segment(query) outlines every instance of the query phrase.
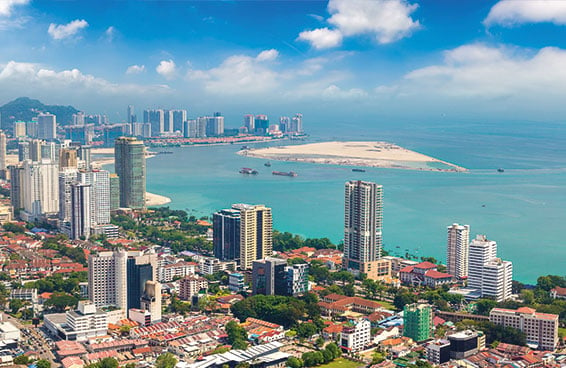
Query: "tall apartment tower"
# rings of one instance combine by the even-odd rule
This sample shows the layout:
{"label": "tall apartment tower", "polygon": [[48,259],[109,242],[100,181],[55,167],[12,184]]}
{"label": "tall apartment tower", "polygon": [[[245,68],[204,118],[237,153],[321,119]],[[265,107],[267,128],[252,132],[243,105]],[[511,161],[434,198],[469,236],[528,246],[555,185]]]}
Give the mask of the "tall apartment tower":
{"label": "tall apartment tower", "polygon": [[151,110],[144,110],[144,116],[143,123],[149,123],[151,127],[151,136],[158,136],[164,132],[165,118],[165,114],[164,110],[160,109],[155,109]]}
{"label": "tall apartment tower", "polygon": [[91,194],[91,225],[96,225],[109,224],[110,222],[111,195],[110,190],[110,173],[105,170],[88,170],[90,171],[80,170],[77,175],[77,179],[80,183],[92,185]]}
{"label": "tall apartment tower", "polygon": [[135,109],[133,105],[128,105],[127,112],[127,123],[132,124],[136,122],[136,120]]}
{"label": "tall apartment tower", "polygon": [[37,135],[39,139],[57,139],[56,124],[56,116],[52,114],[39,114],[37,118],[38,124],[38,133]]}
{"label": "tall apartment tower", "polygon": [[14,124],[14,137],[18,138],[22,138],[26,136],[26,123],[22,121],[16,121]]}
{"label": "tall apartment tower", "polygon": [[77,150],[73,148],[63,148],[60,150],[59,167],[62,172],[65,169],[76,169],[78,166],[77,154]]}
{"label": "tall apartment tower", "polygon": [[111,173],[109,177],[110,187],[110,210],[112,211],[117,210],[120,206],[120,197],[119,178],[117,174],[113,173]]}
{"label": "tall apartment tower", "polygon": [[59,171],[59,219],[61,227],[65,227],[65,224],[70,224],[71,219],[72,203],[71,205],[72,197],[72,186],[77,180],[78,169],[67,168]]}
{"label": "tall apartment tower", "polygon": [[368,268],[365,264],[377,261],[381,258],[382,240],[382,186],[371,182],[361,181],[350,181],[345,183],[345,211],[344,244],[344,264],[345,268],[355,273],[362,272]]}
{"label": "tall apartment tower", "polygon": [[469,236],[470,229],[469,225],[460,225],[455,223],[447,228],[447,273],[448,273],[460,279],[468,276],[469,241],[470,234]]}
{"label": "tall apartment tower", "polygon": [[272,212],[270,208],[260,205],[234,204],[232,208],[240,211],[240,269],[247,270],[252,268],[253,261],[259,259],[263,259],[272,255]]}
{"label": "tall apartment tower", "polygon": [[6,155],[6,149],[7,141],[6,134],[2,131],[0,131],[0,176],[1,174],[4,178],[6,177],[5,173],[6,173],[7,166]]}
{"label": "tall apartment tower", "polygon": [[164,110],[164,123],[163,132],[172,132],[173,130],[173,111],[169,110]]}
{"label": "tall apartment tower", "polygon": [[184,132],[184,123],[187,119],[187,111],[183,109],[179,109],[181,110],[172,110],[173,118],[173,132],[177,132],[178,131],[182,133]]}
{"label": "tall apartment tower", "polygon": [[131,137],[121,137],[116,140],[115,145],[115,169],[116,173],[119,177],[120,199],[120,207],[136,209],[141,209],[145,208],[146,196],[146,173],[145,150],[143,142]]}
{"label": "tall apartment tower", "polygon": [[93,301],[97,308],[113,306],[126,311],[127,305],[127,252],[122,250],[113,252],[102,252],[96,255],[90,255],[88,261],[88,288],[89,300]]}
{"label": "tall apartment tower", "polygon": [[508,299],[512,293],[512,263],[497,258],[497,242],[488,240],[485,235],[478,235],[470,244],[469,249],[469,268],[468,287],[479,291],[481,297],[489,297],[499,302]]}
{"label": "tall apartment tower", "polygon": [[90,236],[91,222],[91,185],[76,182],[71,185],[71,203],[70,226],[70,239],[79,239],[83,238],[87,240]]}
{"label": "tall apartment tower", "polygon": [[57,215],[59,208],[58,168],[57,164],[49,160],[43,160],[40,162],[33,162],[26,160],[23,164],[22,186],[23,206],[24,210],[21,214],[23,219],[27,221],[33,221],[38,220],[45,216]]}
{"label": "tall apartment tower", "polygon": [[214,256],[223,261],[230,260],[234,260],[238,261],[240,256],[240,228],[241,224],[240,217],[240,211],[235,209],[224,209],[213,214],[213,248]]}
{"label": "tall apartment tower", "polygon": [[255,119],[254,115],[250,114],[244,116],[244,127],[247,128],[247,132],[251,134],[253,134],[255,130]]}
{"label": "tall apartment tower", "polygon": [[10,196],[11,204],[14,210],[23,208],[24,203],[22,187],[23,175],[23,166],[19,165],[10,165],[8,168],[10,172]]}

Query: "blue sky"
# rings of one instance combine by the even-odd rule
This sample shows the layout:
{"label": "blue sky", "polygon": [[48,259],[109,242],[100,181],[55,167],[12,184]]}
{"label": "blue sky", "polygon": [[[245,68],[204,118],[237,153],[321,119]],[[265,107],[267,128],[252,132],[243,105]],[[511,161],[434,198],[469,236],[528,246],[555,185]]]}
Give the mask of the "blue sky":
{"label": "blue sky", "polygon": [[140,113],[144,107],[188,108],[190,117],[220,110],[236,121],[245,112],[280,114],[299,111],[316,119],[359,117],[435,120],[439,115],[471,119],[560,121],[566,112],[566,2],[558,0],[505,1],[449,0],[211,1],[58,1],[0,0],[0,104],[22,95],[37,98],[47,103],[71,104],[90,113],[105,112],[114,120],[124,119],[126,104],[134,104]]}

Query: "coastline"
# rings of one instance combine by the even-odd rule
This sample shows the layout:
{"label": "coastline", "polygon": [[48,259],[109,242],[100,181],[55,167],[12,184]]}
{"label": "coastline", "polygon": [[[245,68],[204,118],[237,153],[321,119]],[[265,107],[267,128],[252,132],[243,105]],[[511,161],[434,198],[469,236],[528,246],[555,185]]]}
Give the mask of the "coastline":
{"label": "coastline", "polygon": [[[300,162],[335,165],[400,169],[411,170],[449,172],[467,172],[467,169],[458,165],[406,149],[397,145],[388,142],[360,141],[341,142],[333,141],[334,142],[311,143],[299,145],[270,147],[266,148],[245,150],[236,152],[240,155],[250,157],[281,161]],[[427,166],[432,163],[444,165],[448,168]]]}
{"label": "coastline", "polygon": [[163,205],[171,203],[171,198],[161,195],[153,193],[147,192],[146,193],[146,206],[148,207],[152,207],[163,206]]}

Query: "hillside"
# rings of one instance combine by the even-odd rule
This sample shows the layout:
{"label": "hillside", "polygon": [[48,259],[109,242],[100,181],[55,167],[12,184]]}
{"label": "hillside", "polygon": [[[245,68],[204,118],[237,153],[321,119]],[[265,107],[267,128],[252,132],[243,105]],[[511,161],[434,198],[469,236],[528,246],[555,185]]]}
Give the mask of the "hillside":
{"label": "hillside", "polygon": [[22,121],[29,121],[41,112],[48,112],[56,115],[58,124],[63,125],[69,125],[72,121],[72,115],[80,111],[71,106],[51,105],[45,105],[38,100],[27,98],[29,97],[20,97],[0,107],[1,121],[1,128],[11,130],[12,128],[13,122],[21,120]]}

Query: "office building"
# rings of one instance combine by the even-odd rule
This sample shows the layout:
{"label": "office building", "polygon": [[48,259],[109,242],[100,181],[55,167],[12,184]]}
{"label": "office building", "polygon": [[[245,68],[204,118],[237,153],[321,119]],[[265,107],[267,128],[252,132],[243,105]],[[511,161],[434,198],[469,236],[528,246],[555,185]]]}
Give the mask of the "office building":
{"label": "office building", "polygon": [[64,227],[67,223],[70,230],[71,213],[72,209],[72,187],[71,189],[72,184],[76,182],[77,179],[78,169],[68,168],[59,172],[59,219],[61,226],[59,227]]}
{"label": "office building", "polygon": [[301,264],[297,264],[291,265],[286,267],[287,294],[287,295],[294,296],[308,292],[310,290],[309,285],[309,266],[306,262]]}
{"label": "office building", "polygon": [[469,253],[468,288],[478,290],[481,297],[485,297],[492,298],[498,302],[506,300],[512,295],[512,263],[497,258],[497,242],[488,240],[485,235],[478,235],[469,245]]}
{"label": "office building", "polygon": [[42,157],[42,147],[43,143],[45,142],[39,139],[34,139],[30,142],[29,151],[29,159],[32,161],[37,162],[41,161]]}
{"label": "office building", "polygon": [[62,171],[66,169],[78,169],[77,150],[73,148],[62,148],[63,149],[60,149],[59,168],[61,172]]}
{"label": "office building", "polygon": [[127,123],[132,124],[136,123],[136,119],[135,110],[133,105],[128,105],[127,112]]}
{"label": "office building", "polygon": [[430,343],[426,346],[426,359],[431,362],[435,364],[442,364],[450,361],[450,342],[446,340],[442,339],[440,340],[434,341]]}
{"label": "office building", "polygon": [[448,233],[447,240],[447,273],[448,273],[459,279],[464,278],[468,276],[469,241],[470,234],[469,233],[470,228],[469,225],[460,225],[456,223],[448,227],[447,232]]}
{"label": "office building", "polygon": [[40,139],[44,139],[49,140],[57,138],[56,123],[56,116],[52,114],[47,113],[43,113],[38,115],[37,119],[38,125],[38,130],[37,137]]}
{"label": "office building", "polygon": [[134,138],[122,137],[116,140],[115,147],[115,169],[116,173],[119,177],[120,199],[120,207],[136,209],[145,209],[146,199],[146,175],[145,148],[143,142]]}
{"label": "office building", "polygon": [[493,308],[490,312],[489,318],[490,322],[507,327],[511,327],[523,331],[526,335],[527,345],[542,350],[555,351],[559,341],[558,336],[559,316],[555,314],[539,313],[534,309],[526,307],[522,307],[515,310],[511,309]]}
{"label": "office building", "polygon": [[272,255],[272,214],[271,209],[262,205],[234,204],[232,208],[240,211],[240,268],[243,270],[248,270],[252,268],[252,261],[260,259],[264,259]]}
{"label": "office building", "polygon": [[90,230],[92,225],[91,220],[91,194],[92,188],[90,184],[85,184],[75,182],[71,184],[71,203],[70,226],[70,239],[88,239],[90,236]]}
{"label": "office building", "polygon": [[479,337],[478,332],[470,330],[455,332],[447,337],[450,343],[450,359],[464,359],[472,355],[476,354],[479,350]]}
{"label": "office building", "polygon": [[234,260],[239,261],[240,255],[240,211],[235,209],[224,209],[213,214],[213,246],[214,256],[222,261],[229,260]]}
{"label": "office building", "polygon": [[120,191],[119,184],[120,186],[118,174],[112,173],[109,175],[110,191],[110,211],[114,211],[118,209],[120,206]]}
{"label": "office building", "polygon": [[105,336],[108,332],[108,314],[97,308],[95,304],[87,300],[78,301],[78,305],[76,310],[67,311],[65,314],[48,314],[44,316],[44,323],[46,328],[53,334],[66,340],[83,342],[95,337]]}
{"label": "office building", "polygon": [[269,258],[258,260],[254,260],[252,267],[252,288],[253,294],[274,295],[287,295],[287,273],[286,269],[287,263],[285,259],[275,258],[267,257]]}
{"label": "office building", "polygon": [[245,278],[243,274],[239,273],[231,273],[230,275],[229,273],[228,289],[231,291],[236,292],[240,292],[244,290],[245,284]]}
{"label": "office building", "polygon": [[184,133],[184,124],[186,120],[187,122],[187,111],[183,109],[178,109],[180,110],[172,110],[173,126],[172,132],[179,132]]}
{"label": "office building", "polygon": [[341,347],[350,352],[356,352],[364,350],[371,342],[371,325],[370,321],[364,318],[356,320],[350,320],[344,325],[341,333],[340,342]]}
{"label": "office building", "polygon": [[198,276],[190,275],[185,277],[179,281],[179,298],[182,300],[191,300],[192,296],[196,295],[202,290],[208,289],[208,281],[204,278]]}
{"label": "office building", "polygon": [[18,144],[18,161],[21,162],[25,160],[31,159],[30,156],[30,142],[28,141],[19,141]]}
{"label": "office building", "polygon": [[350,181],[345,184],[345,206],[344,249],[344,268],[354,273],[359,273],[364,267],[364,263],[377,261],[381,258],[382,238],[382,186],[371,182],[361,181]]}
{"label": "office building", "polygon": [[162,301],[161,300],[161,285],[159,282],[148,280],[145,284],[144,291],[141,297],[140,309],[145,310],[150,312],[151,317],[151,323],[153,324],[161,322]]}
{"label": "office building", "polygon": [[149,109],[144,111],[144,116],[143,123],[149,123],[151,127],[151,135],[157,137],[161,135],[164,131],[165,119],[165,114],[164,110],[160,109]]}
{"label": "office building", "polygon": [[26,160],[23,164],[23,169],[21,185],[24,211],[20,214],[25,221],[36,221],[42,218],[57,215],[59,208],[58,168],[56,163],[49,160],[43,160],[40,162],[33,162]]}
{"label": "office building", "polygon": [[16,121],[14,124],[14,129],[13,127],[14,133],[14,137],[19,138],[27,137],[26,136],[26,123],[22,121]]}
{"label": "office building", "polygon": [[255,131],[255,119],[254,115],[250,114],[244,116],[244,126],[247,130],[248,133],[253,134]]}
{"label": "office building", "polygon": [[426,341],[432,337],[433,321],[432,309],[430,305],[422,304],[407,304],[404,308],[403,320],[404,322],[403,336],[409,337],[416,342]]}
{"label": "office building", "polygon": [[90,255],[88,261],[88,286],[89,300],[93,301],[97,308],[110,307],[115,307],[126,312],[127,304],[127,252],[122,250],[113,252],[102,252],[95,255]]}
{"label": "office building", "polygon": [[23,208],[23,193],[22,189],[23,173],[23,166],[17,165],[9,165],[8,168],[10,172],[10,195],[11,205],[13,208],[15,210]]}
{"label": "office building", "polygon": [[261,114],[255,116],[254,121],[255,127],[254,132],[258,134],[266,134],[268,130],[269,126],[269,120],[267,115],[263,115]]}
{"label": "office building", "polygon": [[146,282],[151,281],[157,281],[157,255],[154,253],[143,254],[140,252],[135,252],[128,254],[127,267],[127,308],[128,310],[132,308],[141,309],[141,298],[144,292],[146,286]]}

